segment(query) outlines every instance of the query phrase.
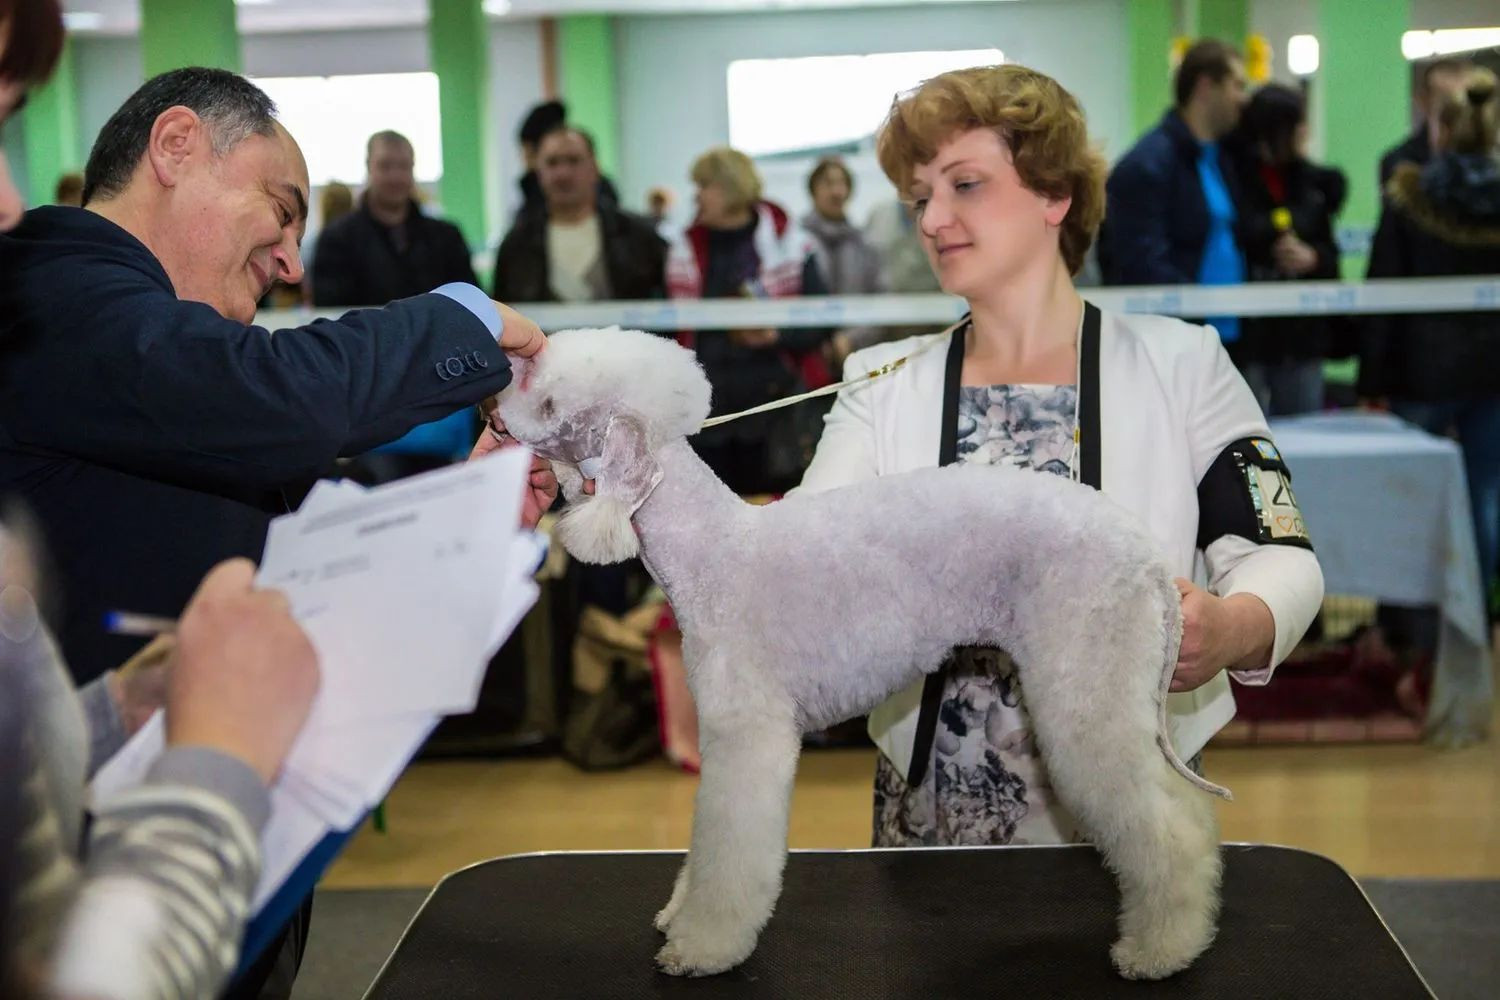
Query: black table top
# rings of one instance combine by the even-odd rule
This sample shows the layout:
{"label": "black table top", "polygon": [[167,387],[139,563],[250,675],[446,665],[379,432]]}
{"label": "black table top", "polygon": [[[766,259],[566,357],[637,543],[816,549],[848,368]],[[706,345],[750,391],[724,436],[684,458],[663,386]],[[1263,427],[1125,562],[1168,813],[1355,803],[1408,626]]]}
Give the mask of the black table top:
{"label": "black table top", "polygon": [[605,1000],[665,997],[897,1000],[976,997],[1285,998],[1431,998],[1431,993],[1353,879],[1332,860],[1297,850],[1255,845],[1225,845],[1224,905],[1217,940],[1190,970],[1158,983],[1129,982],[1118,977],[1108,959],[1119,896],[1090,846],[792,852],[782,898],[753,955],[739,968],[714,978],[678,979],[655,971],[653,957],[663,940],[650,921],[669,896],[681,856],[677,853],[560,853],[496,859],[453,873],[435,888],[365,997],[369,1000],[462,1000],[478,998]]}

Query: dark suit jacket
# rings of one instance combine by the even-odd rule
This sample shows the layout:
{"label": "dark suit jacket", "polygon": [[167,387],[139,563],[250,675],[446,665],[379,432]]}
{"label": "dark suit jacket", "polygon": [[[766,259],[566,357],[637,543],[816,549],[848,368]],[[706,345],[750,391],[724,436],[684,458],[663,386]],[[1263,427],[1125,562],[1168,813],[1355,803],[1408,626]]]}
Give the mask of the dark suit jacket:
{"label": "dark suit jacket", "polygon": [[103,634],[102,615],[111,608],[178,615],[205,571],[230,555],[259,558],[269,518],[286,510],[293,486],[315,476],[341,455],[357,454],[501,390],[510,381],[509,364],[482,321],[445,296],[425,295],[272,334],[224,318],[207,305],[179,300],[165,271],[147,248],[127,232],[86,209],[47,207],[30,211],[18,229],[0,237],[0,494],[19,495],[40,520],[61,597],[53,623],[75,677],[85,681],[120,663],[140,642]]}
{"label": "dark suit jacket", "polygon": [[[665,267],[667,246],[650,222],[642,217],[602,204],[599,208],[602,253],[613,299],[635,300],[665,297]],[[500,245],[496,258],[493,296],[502,302],[527,302],[554,301],[556,297],[550,284],[550,268],[547,245],[547,217],[545,210],[521,215]]]}
{"label": "dark suit jacket", "polygon": [[[1197,284],[1202,255],[1208,237],[1210,221],[1197,166],[1200,147],[1177,112],[1169,110],[1157,128],[1146,134],[1115,166],[1108,179],[1106,217],[1100,237],[1099,258],[1106,285],[1169,284]],[[1219,151],[1219,166],[1231,198],[1238,208],[1243,202],[1231,157],[1222,142]]]}
{"label": "dark suit jacket", "polygon": [[358,209],[327,226],[317,239],[312,267],[312,288],[315,306],[378,306],[394,300],[419,295],[450,282],[477,284],[467,245],[457,225],[423,215],[415,202],[403,226],[405,249],[398,249],[391,231],[372,217],[362,201]]}

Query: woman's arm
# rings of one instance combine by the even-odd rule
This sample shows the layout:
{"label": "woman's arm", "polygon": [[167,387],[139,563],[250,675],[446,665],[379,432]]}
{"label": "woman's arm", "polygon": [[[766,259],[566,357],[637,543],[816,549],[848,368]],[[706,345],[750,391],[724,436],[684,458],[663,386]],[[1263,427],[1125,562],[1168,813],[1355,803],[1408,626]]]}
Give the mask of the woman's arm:
{"label": "woman's arm", "polygon": [[[1234,473],[1228,480],[1210,478],[1225,475],[1222,455],[1239,441],[1271,439],[1269,428],[1247,385],[1233,365],[1212,328],[1202,328],[1200,348],[1188,360],[1185,422],[1194,476],[1199,485],[1200,542],[1208,572],[1208,591],[1187,592],[1184,597],[1187,638],[1198,637],[1195,646],[1185,641],[1178,674],[1188,689],[1209,679],[1222,668],[1242,683],[1264,684],[1299,641],[1321,607],[1324,580],[1317,559],[1304,538],[1290,532],[1268,540],[1240,512],[1215,509],[1208,505],[1234,504],[1236,488],[1248,511],[1248,482],[1241,486]],[[1289,489],[1285,501],[1295,508]]]}

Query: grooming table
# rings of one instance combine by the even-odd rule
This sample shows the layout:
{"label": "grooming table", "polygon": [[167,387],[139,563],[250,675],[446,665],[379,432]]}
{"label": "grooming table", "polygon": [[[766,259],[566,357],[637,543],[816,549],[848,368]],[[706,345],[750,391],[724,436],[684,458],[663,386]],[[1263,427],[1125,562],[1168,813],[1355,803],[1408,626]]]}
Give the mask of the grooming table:
{"label": "grooming table", "polygon": [[1108,962],[1118,896],[1094,849],[1084,846],[792,852],[779,905],[750,960],[725,975],[681,980],[656,971],[652,960],[663,939],[651,926],[652,915],[667,901],[682,856],[677,853],[565,853],[518,856],[483,862],[445,877],[420,909],[368,992],[366,1000],[454,1000],[503,998],[597,1000],[673,997],[814,1000],[927,1000],[973,997],[1287,998],[1431,998],[1430,991],[1354,880],[1330,859],[1296,850],[1255,845],[1225,845],[1224,906],[1217,941],[1189,970],[1159,984],[1122,981]]}

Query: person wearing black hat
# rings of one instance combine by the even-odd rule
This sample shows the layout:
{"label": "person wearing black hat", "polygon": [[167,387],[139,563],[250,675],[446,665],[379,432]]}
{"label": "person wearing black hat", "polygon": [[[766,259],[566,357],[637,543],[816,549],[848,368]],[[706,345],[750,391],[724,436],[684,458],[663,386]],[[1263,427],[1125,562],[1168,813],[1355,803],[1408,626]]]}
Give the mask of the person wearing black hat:
{"label": "person wearing black hat", "polygon": [[[534,214],[546,218],[546,202],[536,168],[536,162],[541,140],[550,133],[566,126],[566,106],[562,101],[551,100],[534,105],[523,121],[517,134],[526,171],[518,183],[521,194],[521,202],[516,214],[517,224],[525,216]],[[598,185],[598,200],[614,209],[619,205],[618,193],[610,180],[601,174]]]}

